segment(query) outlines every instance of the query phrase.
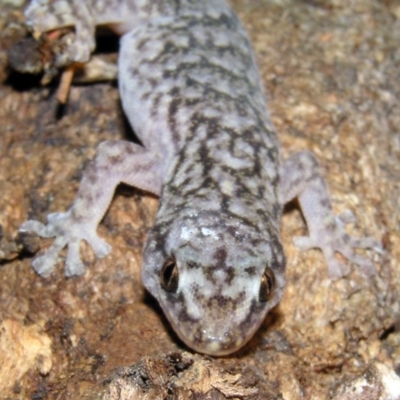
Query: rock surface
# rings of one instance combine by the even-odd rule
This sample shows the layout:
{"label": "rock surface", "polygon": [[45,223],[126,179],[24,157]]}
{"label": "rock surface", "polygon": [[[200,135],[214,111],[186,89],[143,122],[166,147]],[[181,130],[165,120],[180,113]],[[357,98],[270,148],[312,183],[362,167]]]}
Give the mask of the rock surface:
{"label": "rock surface", "polygon": [[[233,5],[249,31],[258,59],[268,96],[272,118],[280,135],[284,156],[303,149],[312,150],[323,165],[336,212],[351,209],[358,219],[352,231],[358,235],[371,235],[383,241],[386,252],[382,257],[367,254],[376,261],[377,275],[367,280],[354,268],[348,277],[335,282],[329,281],[322,255],[316,249],[302,254],[292,245],[292,237],[306,231],[297,207],[288,207],[282,222],[282,236],[287,256],[287,287],[283,301],[269,316],[252,341],[239,353],[220,359],[189,354],[173,333],[153,299],[146,294],[140,281],[141,249],[157,208],[157,199],[134,189],[121,186],[98,232],[113,246],[112,255],[97,261],[88,247],[81,248],[88,272],[80,278],[65,279],[61,263],[56,273],[46,280],[37,276],[30,266],[32,252],[50,242],[17,238],[18,227],[29,218],[44,220],[49,212],[65,210],[73,200],[85,165],[93,158],[96,146],[105,139],[134,138],[122,113],[116,84],[107,83],[73,86],[66,106],[58,107],[55,98],[56,82],[46,87],[39,86],[40,77],[16,74],[7,69],[7,50],[25,35],[21,10],[10,2],[0,2],[0,284],[1,359],[11,362],[0,365],[0,398],[9,399],[99,399],[149,398],[260,399],[347,399],[360,386],[377,396],[372,399],[396,399],[399,395],[391,385],[397,383],[400,370],[400,122],[400,7],[396,1],[354,0],[296,0],[246,1],[234,0]],[[116,47],[102,39],[100,50],[115,58]],[[36,354],[26,340],[38,342]],[[10,336],[10,324],[18,329]],[[13,345],[2,346],[9,339]]]}

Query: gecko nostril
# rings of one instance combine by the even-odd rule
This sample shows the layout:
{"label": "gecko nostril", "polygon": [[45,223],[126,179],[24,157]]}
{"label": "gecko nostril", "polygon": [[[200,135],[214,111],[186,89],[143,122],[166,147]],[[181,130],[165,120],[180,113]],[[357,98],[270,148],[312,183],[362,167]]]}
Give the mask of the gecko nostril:
{"label": "gecko nostril", "polygon": [[167,259],[162,268],[160,277],[161,285],[165,290],[172,293],[176,293],[178,288],[179,282],[179,273],[177,265],[175,259],[171,257],[171,258]]}

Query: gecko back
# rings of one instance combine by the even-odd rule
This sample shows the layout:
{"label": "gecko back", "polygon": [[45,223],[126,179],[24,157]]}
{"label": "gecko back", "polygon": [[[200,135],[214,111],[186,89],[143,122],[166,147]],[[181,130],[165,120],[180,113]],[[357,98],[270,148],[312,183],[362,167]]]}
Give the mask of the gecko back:
{"label": "gecko back", "polygon": [[[298,197],[311,236],[298,238],[296,242],[303,248],[318,247],[322,248],[332,280],[347,274],[349,269],[335,258],[335,252],[340,252],[370,275],[374,272],[372,263],[354,252],[355,247],[380,249],[379,243],[370,238],[351,238],[343,228],[350,218],[333,214],[327,188],[315,157],[309,152],[297,153],[284,163],[280,162],[278,139],[268,113],[262,84],[248,37],[235,14],[223,0],[197,1],[185,0],[167,1],[125,0],[113,1],[33,0],[29,9],[30,24],[42,31],[70,25],[75,25],[75,40],[58,60],[60,66],[88,60],[94,46],[94,29],[96,24],[109,24],[122,34],[118,66],[120,94],[123,108],[142,145],[121,141],[108,141],[99,145],[96,157],[85,172],[75,202],[66,213],[49,214],[47,226],[37,221],[27,221],[20,230],[33,231],[44,237],[56,237],[53,245],[32,263],[39,275],[47,276],[53,270],[60,250],[67,245],[66,276],[79,275],[85,271],[78,251],[82,239],[89,243],[98,257],[105,257],[112,249],[95,231],[110,203],[117,185],[122,182],[160,195],[160,207],[145,246],[142,276],[144,285],[158,301],[179,337],[191,348],[207,354],[220,355],[232,353],[248,341],[262,322],[267,312],[281,300],[285,283],[285,262],[279,230],[283,203]],[[48,16],[42,12],[42,6],[57,14]]]}

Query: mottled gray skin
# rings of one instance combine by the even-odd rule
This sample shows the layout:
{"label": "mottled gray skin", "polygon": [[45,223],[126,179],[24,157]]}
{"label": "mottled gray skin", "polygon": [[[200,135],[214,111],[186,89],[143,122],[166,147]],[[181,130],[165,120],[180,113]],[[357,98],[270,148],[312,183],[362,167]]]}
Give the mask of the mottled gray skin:
{"label": "mottled gray skin", "polygon": [[[67,214],[50,214],[48,226],[35,221],[26,221],[21,230],[32,230],[45,237],[56,237],[54,244],[32,264],[39,274],[47,277],[54,268],[59,251],[68,244],[66,271],[67,276],[82,274],[84,270],[79,253],[80,240],[87,240],[99,257],[107,255],[111,247],[96,234],[97,226],[108,207],[118,183],[123,182],[160,195],[160,206],[145,247],[142,274],[144,285],[158,301],[178,335],[190,347],[200,352],[216,355],[228,354],[243,346],[252,336],[264,319],[267,312],[278,303],[283,295],[285,262],[279,232],[283,202],[298,196],[310,231],[310,237],[296,239],[301,248],[322,247],[332,278],[343,276],[348,270],[334,258],[334,252],[339,251],[362,266],[367,273],[374,273],[370,262],[354,254],[353,247],[378,247],[378,243],[368,238],[354,239],[345,234],[343,219],[333,215],[326,187],[315,159],[309,152],[299,153],[280,166],[278,139],[268,114],[262,85],[248,37],[235,14],[223,0],[197,1],[118,1],[114,0],[78,2],[57,0],[51,4],[33,0],[26,12],[28,21],[34,30],[42,32],[69,25],[76,25],[76,39],[58,61],[61,66],[74,61],[87,61],[94,47],[94,25],[109,23],[121,33],[128,32],[122,37],[119,61],[119,87],[124,110],[143,146],[121,141],[101,143],[95,159],[84,175],[76,200]],[[163,267],[172,260],[178,277],[177,288],[167,291],[163,283]],[[262,281],[266,269],[274,276],[268,297],[264,299]]]}

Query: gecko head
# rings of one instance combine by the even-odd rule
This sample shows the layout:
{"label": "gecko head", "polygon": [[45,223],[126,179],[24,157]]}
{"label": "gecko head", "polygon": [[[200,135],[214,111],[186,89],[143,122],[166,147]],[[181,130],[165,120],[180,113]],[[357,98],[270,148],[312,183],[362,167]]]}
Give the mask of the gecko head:
{"label": "gecko head", "polygon": [[278,303],[282,296],[284,285],[284,255],[279,241],[267,235],[261,235],[240,223],[236,223],[220,218],[200,218],[198,214],[196,219],[175,220],[167,229],[155,225],[149,237],[144,253],[144,263],[142,271],[143,282],[146,287],[159,302],[167,318],[182,341],[189,347],[201,353],[219,356],[226,355],[236,351],[248,342],[263,321],[268,311]]}

